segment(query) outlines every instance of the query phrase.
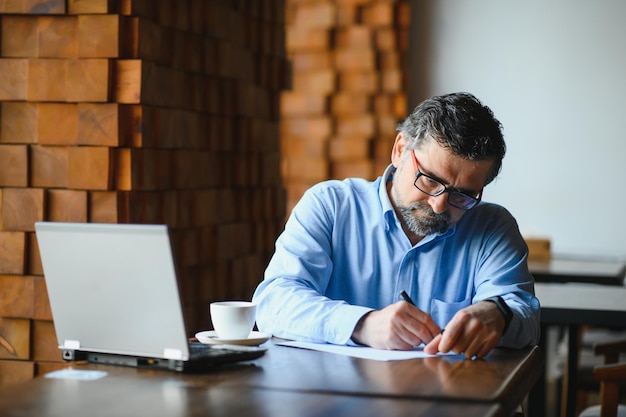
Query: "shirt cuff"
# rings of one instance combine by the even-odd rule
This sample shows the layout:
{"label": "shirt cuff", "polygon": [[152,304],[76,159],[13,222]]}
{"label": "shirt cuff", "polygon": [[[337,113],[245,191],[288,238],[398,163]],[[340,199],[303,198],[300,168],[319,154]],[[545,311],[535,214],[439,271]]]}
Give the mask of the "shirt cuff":
{"label": "shirt cuff", "polygon": [[332,340],[332,343],[340,345],[344,345],[348,344],[353,346],[358,345],[351,340],[352,334],[359,320],[366,314],[374,310],[373,308],[351,305],[346,305],[341,307],[333,316],[333,322],[329,329],[333,329],[334,334],[329,335],[328,340]]}

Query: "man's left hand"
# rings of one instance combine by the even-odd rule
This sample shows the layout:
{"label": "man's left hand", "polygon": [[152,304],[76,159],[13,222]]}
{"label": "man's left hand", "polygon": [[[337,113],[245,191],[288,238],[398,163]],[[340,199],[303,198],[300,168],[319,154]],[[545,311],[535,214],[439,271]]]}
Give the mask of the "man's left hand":
{"label": "man's left hand", "polygon": [[452,351],[458,354],[463,354],[468,358],[481,358],[487,355],[492,349],[496,347],[502,336],[505,324],[504,318],[494,303],[487,301],[482,301],[458,311],[447,325],[445,331],[435,337],[424,349],[425,353],[434,354],[438,352],[447,353]]}

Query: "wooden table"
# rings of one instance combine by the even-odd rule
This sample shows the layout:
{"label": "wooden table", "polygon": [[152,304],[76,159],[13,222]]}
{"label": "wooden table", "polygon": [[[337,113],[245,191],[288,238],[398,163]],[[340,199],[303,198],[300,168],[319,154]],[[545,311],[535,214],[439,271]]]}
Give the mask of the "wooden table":
{"label": "wooden table", "polygon": [[241,364],[199,375],[186,375],[169,372],[97,365],[75,365],[76,369],[105,370],[108,376],[92,381],[40,378],[25,383],[4,388],[0,396],[0,416],[45,417],[74,415],[105,416],[249,416],[412,416],[489,417],[510,416],[542,372],[541,356],[536,347],[518,351],[497,349],[484,360],[466,360],[459,356],[446,356],[400,361],[380,362],[321,352],[271,345],[265,356],[247,364]]}
{"label": "wooden table", "polygon": [[[565,410],[566,416],[571,417],[576,416],[576,388],[578,384],[578,330],[580,325],[626,328],[626,287],[593,284],[569,283],[536,283],[534,288],[541,305],[542,340],[540,344],[544,353],[547,349],[545,345],[546,326],[553,325],[568,326],[568,342],[567,373],[568,377]],[[532,415],[545,415],[545,376],[542,376],[531,393],[529,406]]]}
{"label": "wooden table", "polygon": [[568,283],[563,284],[535,283],[536,295],[541,304],[541,321],[547,324],[576,325],[595,325],[607,327],[626,327],[626,287],[621,287],[601,285]]}
{"label": "wooden table", "polygon": [[545,261],[528,261],[529,270],[533,275],[536,282],[581,282],[608,285],[623,285],[626,274],[626,263],[620,260],[602,259],[555,258]]}

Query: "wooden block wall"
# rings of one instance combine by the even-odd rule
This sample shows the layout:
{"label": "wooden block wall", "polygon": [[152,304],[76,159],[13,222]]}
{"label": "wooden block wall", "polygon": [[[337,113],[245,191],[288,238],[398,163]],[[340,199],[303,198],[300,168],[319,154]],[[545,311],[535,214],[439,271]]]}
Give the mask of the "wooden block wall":
{"label": "wooden block wall", "polygon": [[286,201],[280,173],[280,92],[286,88],[290,76],[285,47],[285,0],[14,0],[0,2],[0,384],[17,382],[63,366],[58,350],[34,228],[37,220],[88,222],[169,224],[172,234],[189,334],[209,328],[208,303],[218,299],[250,299],[273,250],[274,241],[284,224]]}
{"label": "wooden block wall", "polygon": [[287,191],[287,210],[290,211],[306,189],[317,182],[332,178],[359,177],[373,179],[381,174],[390,162],[391,148],[396,135],[395,125],[407,115],[406,101],[407,85],[406,77],[408,42],[409,8],[408,0],[287,0],[287,53],[293,69],[292,88],[281,95],[281,144],[282,154],[281,169]]}

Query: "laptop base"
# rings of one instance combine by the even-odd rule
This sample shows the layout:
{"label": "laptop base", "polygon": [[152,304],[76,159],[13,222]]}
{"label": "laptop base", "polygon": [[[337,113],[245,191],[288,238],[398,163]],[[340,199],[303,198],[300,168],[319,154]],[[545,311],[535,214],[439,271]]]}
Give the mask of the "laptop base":
{"label": "laptop base", "polygon": [[215,347],[206,347],[207,354],[188,360],[182,360],[159,358],[140,357],[131,355],[91,352],[68,349],[62,349],[62,358],[67,361],[86,361],[90,363],[140,368],[158,369],[186,373],[202,373],[211,371],[221,366],[253,360],[263,356],[267,348],[243,346],[227,346],[223,345]]}

